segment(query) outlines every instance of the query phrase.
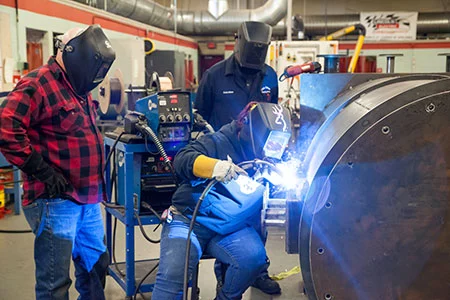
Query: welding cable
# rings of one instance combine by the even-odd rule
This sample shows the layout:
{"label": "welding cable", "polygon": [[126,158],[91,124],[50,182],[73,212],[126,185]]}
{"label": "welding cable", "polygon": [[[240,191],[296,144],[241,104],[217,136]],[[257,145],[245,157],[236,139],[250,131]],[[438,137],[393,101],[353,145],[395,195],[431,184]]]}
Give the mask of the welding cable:
{"label": "welding cable", "polygon": [[122,278],[125,278],[126,275],[119,269],[118,264],[116,258],[116,251],[115,244],[116,238],[117,222],[117,218],[114,218],[113,230],[112,245],[112,257],[115,269]]}
{"label": "welding cable", "polygon": [[0,182],[1,185],[5,185],[10,184],[21,183],[25,181],[23,180],[17,180],[19,181],[14,181]]}
{"label": "welding cable", "polygon": [[32,233],[32,230],[0,230],[0,233],[11,234],[19,234],[28,233]]}
{"label": "welding cable", "polygon": [[[177,188],[179,186],[178,182],[178,178],[177,177],[174,169],[172,164],[171,164],[169,160],[169,164],[167,164],[164,160],[164,162],[169,168],[171,172],[171,174]],[[151,151],[150,150],[148,147],[147,140],[147,136],[145,136],[144,141],[145,141],[145,145],[147,152],[153,155],[157,154],[160,152],[155,153]]]}
{"label": "welding cable", "polygon": [[125,132],[121,132],[116,139],[111,147],[111,149],[105,162],[105,166],[102,173],[104,173],[109,162],[111,158],[113,151],[114,150],[115,150],[117,144],[120,139]]}
{"label": "welding cable", "polygon": [[145,231],[145,230],[141,221],[140,216],[136,213],[138,212],[134,211],[134,214],[138,222],[139,227],[142,234],[146,240],[152,243],[156,243],[154,244],[160,243],[161,239],[155,240],[149,237]]}
{"label": "welding cable", "polygon": [[[186,247],[186,251],[184,268],[183,291],[183,300],[187,300],[187,295],[189,278],[188,274],[189,262],[191,243],[191,236],[197,215],[202,202],[211,189],[215,184],[220,182],[213,178],[208,184],[203,191],[198,200],[193,212],[187,236]],[[280,174],[281,174],[280,170],[273,164],[269,162],[262,160],[256,159],[251,161],[245,161],[238,164],[238,166],[244,169],[254,168],[259,165],[261,165],[269,167]]]}
{"label": "welding cable", "polygon": [[173,177],[176,187],[178,187],[179,186],[178,179],[172,164],[167,154],[164,149],[163,145],[154,132],[148,125],[139,123],[135,125],[140,131],[149,136],[154,143],[158,151],[161,155],[163,158],[164,162],[169,168]]}
{"label": "welding cable", "polygon": [[136,124],[136,127],[140,128],[142,133],[142,131],[150,137],[154,143],[158,151],[161,155],[163,158],[165,163],[169,165],[170,163],[170,161],[167,155],[161,142],[153,131],[148,125],[144,124],[138,124],[140,123]]}
{"label": "welding cable", "polygon": [[[141,280],[137,286],[133,297],[133,300],[137,300],[136,296],[137,296],[138,293],[141,293],[140,290],[141,287],[143,283],[147,278],[149,276],[154,272],[159,265],[159,261]],[[144,300],[145,299],[142,294],[141,295],[141,296]]]}
{"label": "welding cable", "polygon": [[146,202],[142,201],[141,204],[144,207],[148,209],[161,221],[161,216],[155,211],[151,205]]}
{"label": "welding cable", "polygon": [[[113,227],[112,240],[112,257],[114,265],[115,268],[118,274],[123,278],[125,278],[126,274],[125,274],[119,269],[118,264],[116,258],[116,242],[117,222],[117,218],[113,215],[114,219]],[[115,151],[115,147],[116,146],[112,147],[112,151],[110,153],[114,152],[113,171],[112,169],[111,175],[110,182],[112,182],[111,189],[114,190],[116,202],[117,200],[117,193],[116,170],[116,164],[115,157],[116,159]],[[102,204],[106,207],[114,209],[125,209],[125,207],[120,205],[107,202],[103,201]],[[117,142],[119,140],[120,136],[117,138]]]}
{"label": "welding cable", "polygon": [[201,204],[206,196],[214,185],[219,182],[215,178],[208,183],[208,184],[203,191],[198,200],[193,212],[188,232],[186,244],[186,251],[184,269],[183,293],[183,300],[187,300],[188,282],[188,274],[189,262],[191,243],[191,236],[197,215],[198,212],[201,205]]}

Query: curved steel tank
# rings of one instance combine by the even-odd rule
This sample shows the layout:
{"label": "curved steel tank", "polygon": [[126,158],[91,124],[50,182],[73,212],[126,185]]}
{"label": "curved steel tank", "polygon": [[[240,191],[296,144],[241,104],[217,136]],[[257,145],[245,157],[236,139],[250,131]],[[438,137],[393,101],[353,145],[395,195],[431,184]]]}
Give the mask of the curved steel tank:
{"label": "curved steel tank", "polygon": [[450,289],[450,78],[444,74],[383,77],[372,79],[357,85],[348,86],[323,108],[324,121],[309,145],[305,160],[308,164],[306,175],[310,185],[305,197],[299,231],[299,248],[301,268],[306,291],[309,299],[364,299],[449,299]]}

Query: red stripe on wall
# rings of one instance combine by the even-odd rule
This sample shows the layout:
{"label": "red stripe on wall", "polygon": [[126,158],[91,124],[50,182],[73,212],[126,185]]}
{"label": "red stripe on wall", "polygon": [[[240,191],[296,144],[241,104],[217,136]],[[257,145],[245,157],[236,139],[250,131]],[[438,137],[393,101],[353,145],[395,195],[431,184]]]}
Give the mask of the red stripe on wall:
{"label": "red stripe on wall", "polygon": [[[116,31],[141,37],[148,37],[159,41],[181,46],[197,49],[198,47],[197,43],[173,37],[150,31],[147,33],[146,29],[115,20],[113,20],[69,6],[47,0],[22,0],[18,1],[19,10],[20,9],[44,15],[63,19],[85,24],[89,25],[94,24],[100,24],[103,28]],[[15,0],[0,0],[0,4],[15,8]]]}
{"label": "red stripe on wall", "polygon": [[[450,42],[413,42],[409,43],[368,43],[364,44],[362,49],[365,50],[388,49],[423,49],[446,48],[450,48]],[[347,44],[339,43],[339,50],[352,50],[355,48],[355,44]]]}
{"label": "red stripe on wall", "polygon": [[229,50],[230,51],[234,50],[234,45],[225,44],[225,50]]}

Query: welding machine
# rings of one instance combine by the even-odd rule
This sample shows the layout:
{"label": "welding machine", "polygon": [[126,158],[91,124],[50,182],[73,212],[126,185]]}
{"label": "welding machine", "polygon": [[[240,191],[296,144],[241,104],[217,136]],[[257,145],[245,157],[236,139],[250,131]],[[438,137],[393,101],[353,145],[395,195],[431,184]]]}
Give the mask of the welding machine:
{"label": "welding machine", "polygon": [[[171,197],[176,188],[176,178],[171,167],[171,162],[177,151],[186,145],[190,140],[192,125],[192,106],[189,92],[174,91],[170,92],[161,92],[136,100],[135,112],[130,112],[125,116],[124,128],[113,132],[106,133],[106,143],[112,146],[112,141],[118,139],[116,147],[115,162],[118,193],[116,200],[117,204],[126,206],[127,201],[132,201],[135,209],[142,213],[148,212],[148,205],[140,205],[144,202],[148,204],[157,212],[161,212],[171,204]],[[126,191],[133,191],[132,198]]]}

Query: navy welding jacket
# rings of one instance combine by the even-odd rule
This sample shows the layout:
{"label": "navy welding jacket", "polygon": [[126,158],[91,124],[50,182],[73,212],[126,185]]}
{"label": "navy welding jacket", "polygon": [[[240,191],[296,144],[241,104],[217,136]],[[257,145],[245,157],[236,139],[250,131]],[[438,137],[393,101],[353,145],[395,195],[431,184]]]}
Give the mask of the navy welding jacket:
{"label": "navy welding jacket", "polygon": [[[219,131],[212,134],[207,134],[192,142],[177,153],[174,160],[174,168],[177,175],[181,182],[179,187],[175,192],[172,198],[172,203],[178,210],[187,216],[191,216],[198,200],[208,183],[206,179],[198,178],[193,174],[193,166],[195,161],[199,155],[203,155],[222,160],[227,160],[228,156],[237,164],[247,160],[242,147],[238,139],[238,128],[235,121],[222,127]],[[198,212],[197,222],[220,234],[227,234],[238,230],[255,222],[255,216],[260,216],[264,186],[259,186],[246,195],[245,193],[240,193],[230,182],[230,188],[234,190],[233,194],[218,183],[211,190],[206,196]]]}
{"label": "navy welding jacket", "polygon": [[235,58],[234,54],[227,59],[216,64],[205,72],[199,86],[195,102],[195,107],[200,115],[217,131],[224,125],[236,119],[241,110],[251,101],[278,103],[278,80],[276,72],[270,66],[265,65],[263,69],[256,74],[256,80],[253,81],[250,87],[246,87],[246,79],[240,70]]}

